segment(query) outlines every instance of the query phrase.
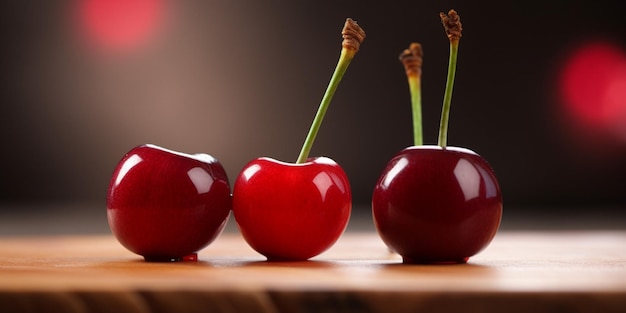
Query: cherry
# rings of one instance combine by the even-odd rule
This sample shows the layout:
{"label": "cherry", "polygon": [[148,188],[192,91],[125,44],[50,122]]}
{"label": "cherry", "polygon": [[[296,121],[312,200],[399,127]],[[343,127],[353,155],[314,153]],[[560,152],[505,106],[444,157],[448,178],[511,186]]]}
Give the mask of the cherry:
{"label": "cherry", "polygon": [[376,185],[373,195],[373,210],[375,225],[383,241],[401,255],[405,263],[464,262],[471,256],[483,250],[496,234],[502,214],[502,203],[500,189],[492,169],[482,157],[470,150],[451,147],[444,148],[437,146],[414,146],[405,149],[396,155],[388,164]]}
{"label": "cherry", "polygon": [[375,226],[383,241],[394,251],[401,255],[404,263],[463,263],[486,247],[494,237],[499,227],[502,213],[502,200],[501,191],[493,170],[481,156],[468,149],[447,146],[447,131],[458,47],[462,27],[457,13],[453,9],[447,14],[440,14],[450,42],[450,60],[439,134],[438,146],[422,146],[421,113],[421,98],[420,91],[422,56],[421,45],[414,43],[399,56],[405,67],[412,97],[414,145],[403,150],[393,157],[382,172],[373,191],[372,210]]}
{"label": "cherry", "polygon": [[212,242],[224,230],[231,208],[231,198],[229,181],[224,169],[218,160],[206,154],[190,155],[169,150],[153,145],[144,145],[133,148],[125,155],[114,170],[107,194],[107,216],[111,230],[121,244],[131,251],[142,256],[148,261],[165,261],[194,260],[194,254]]}
{"label": "cherry", "polygon": [[236,220],[243,236],[251,247],[271,260],[304,260],[320,254],[334,244],[344,231],[349,220],[351,208],[351,192],[347,176],[340,166],[329,158],[319,157],[300,164],[287,163],[268,158],[259,158],[247,164],[235,182],[233,204]]}
{"label": "cherry", "polygon": [[337,163],[327,157],[309,158],[308,156],[324,116],[336,89],[365,36],[364,32],[355,21],[347,18],[342,32],[343,40],[340,58],[299,155],[296,163],[287,163],[269,158],[258,158],[245,165],[236,179],[233,190],[233,213],[241,233],[250,246],[269,260],[305,260],[320,254],[334,244],[345,230],[350,215],[352,198],[348,179],[345,173]]}

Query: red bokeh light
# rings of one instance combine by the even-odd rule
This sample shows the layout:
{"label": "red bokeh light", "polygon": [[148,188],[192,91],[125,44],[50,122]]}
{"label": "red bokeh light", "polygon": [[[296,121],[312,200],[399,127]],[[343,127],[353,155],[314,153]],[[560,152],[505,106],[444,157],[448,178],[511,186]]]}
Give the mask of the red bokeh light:
{"label": "red bokeh light", "polygon": [[81,30],[87,37],[89,41],[101,49],[108,51],[128,51],[138,48],[152,36],[162,23],[164,12],[164,0],[79,0],[78,5],[78,17]]}
{"label": "red bokeh light", "polygon": [[615,45],[604,42],[588,43],[579,47],[568,57],[561,73],[560,88],[561,98],[567,110],[574,119],[578,126],[590,127],[597,131],[607,132],[620,137],[626,140],[626,53]]}

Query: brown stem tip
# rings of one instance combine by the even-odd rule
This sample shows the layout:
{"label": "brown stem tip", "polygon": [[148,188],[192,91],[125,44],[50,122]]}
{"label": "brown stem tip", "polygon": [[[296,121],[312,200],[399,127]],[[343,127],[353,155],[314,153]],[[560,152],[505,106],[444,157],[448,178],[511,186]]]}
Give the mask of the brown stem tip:
{"label": "brown stem tip", "polygon": [[418,43],[411,43],[408,49],[404,50],[399,57],[400,60],[404,66],[407,76],[415,76],[420,77],[423,60],[423,53],[422,46]]}
{"label": "brown stem tip", "polygon": [[366,35],[364,30],[358,25],[356,21],[352,20],[351,18],[347,18],[342,31],[342,35],[343,39],[342,46],[343,48],[348,49],[354,50],[354,52],[357,52]]}
{"label": "brown stem tip", "polygon": [[461,38],[462,34],[462,25],[460,19],[460,17],[454,9],[451,9],[447,15],[441,11],[440,15],[441,21],[445,29],[447,36],[450,41],[457,41]]}

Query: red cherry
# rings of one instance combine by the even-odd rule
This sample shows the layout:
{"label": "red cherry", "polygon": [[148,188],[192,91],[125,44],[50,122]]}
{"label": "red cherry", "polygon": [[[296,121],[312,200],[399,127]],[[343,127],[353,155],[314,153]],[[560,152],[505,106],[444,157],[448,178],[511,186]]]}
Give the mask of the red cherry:
{"label": "red cherry", "polygon": [[158,261],[181,260],[205,247],[215,239],[224,229],[231,207],[230,187],[225,170],[215,158],[205,154],[190,155],[168,150],[154,145],[143,145],[133,149],[124,156],[115,169],[109,186],[107,198],[107,215],[111,230],[121,244],[131,251],[143,256],[147,261]]}
{"label": "red cherry", "polygon": [[299,164],[285,163],[269,158],[259,158],[248,163],[238,176],[233,188],[233,213],[242,235],[251,247],[271,260],[306,260],[323,252],[333,245],[345,230],[349,219],[351,208],[351,192],[348,179],[342,168],[330,158],[320,157]]}
{"label": "red cherry", "polygon": [[383,241],[402,256],[404,263],[464,263],[472,256],[484,249],[491,241],[499,228],[502,212],[502,200],[500,188],[492,169],[482,157],[470,150],[452,147],[442,148],[438,146],[413,146],[402,151],[390,161],[380,177],[373,192],[372,208],[375,225]]}
{"label": "red cherry", "polygon": [[358,50],[365,34],[355,21],[347,18],[342,31],[343,42],[340,57],[298,157],[295,163],[287,163],[268,158],[259,158],[248,163],[242,170],[235,181],[233,193],[233,213],[242,235],[251,247],[271,260],[306,260],[321,253],[334,244],[344,231],[349,219],[351,208],[351,192],[348,179],[342,168],[332,160],[324,157],[309,159],[308,156],[333,95],[349,64]]}

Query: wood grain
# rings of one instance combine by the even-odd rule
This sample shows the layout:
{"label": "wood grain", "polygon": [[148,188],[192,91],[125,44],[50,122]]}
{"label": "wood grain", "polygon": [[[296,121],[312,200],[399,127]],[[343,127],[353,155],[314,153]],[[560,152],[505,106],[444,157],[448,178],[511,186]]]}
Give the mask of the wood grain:
{"label": "wood grain", "polygon": [[392,307],[394,312],[447,312],[461,309],[466,312],[500,311],[505,312],[552,312],[556,310],[571,312],[624,312],[626,307],[626,231],[595,232],[500,232],[489,247],[463,265],[403,265],[399,256],[390,253],[375,233],[346,233],[330,250],[308,262],[268,262],[249,247],[238,234],[224,234],[200,253],[198,262],[150,263],[124,249],[112,236],[0,237],[0,312],[39,312],[54,308],[58,312],[164,312],[173,311],[196,312],[389,312]]}

